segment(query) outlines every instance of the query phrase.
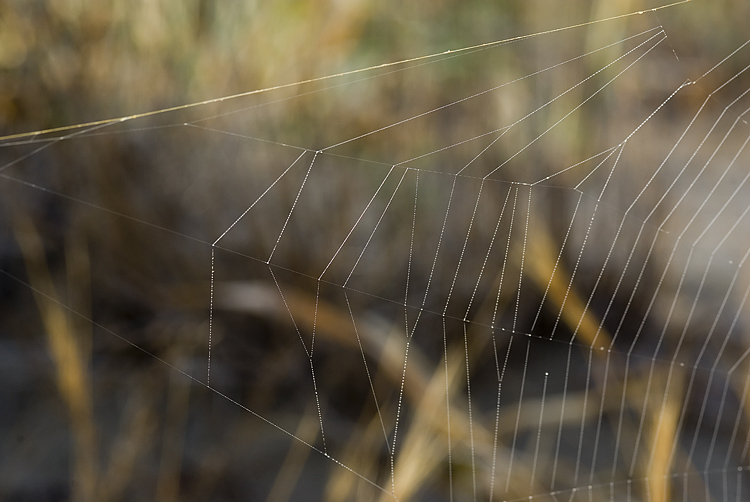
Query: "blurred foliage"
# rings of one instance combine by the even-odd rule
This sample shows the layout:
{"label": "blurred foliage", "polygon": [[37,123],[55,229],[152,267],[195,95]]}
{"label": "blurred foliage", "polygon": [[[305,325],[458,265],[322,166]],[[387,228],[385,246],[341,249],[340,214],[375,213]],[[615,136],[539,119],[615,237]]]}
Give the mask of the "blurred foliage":
{"label": "blurred foliage", "polygon": [[[47,192],[4,182],[0,211],[0,265],[26,284],[3,277],[0,286],[0,433],[0,497],[4,500],[388,500],[387,495],[189,378],[205,379],[210,244],[278,173],[278,164],[289,165],[296,156],[270,145],[249,149],[203,130],[176,131],[169,126],[193,121],[208,127],[232,124],[249,135],[318,150],[605,46],[660,22],[670,42],[554,133],[531,159],[509,167],[504,179],[533,178],[616,143],[683,81],[697,78],[747,39],[750,4],[738,0],[694,1],[689,4],[532,38],[498,48],[349,75],[110,126],[33,153],[42,143],[4,145],[0,165],[24,159],[1,172],[47,188]],[[656,2],[631,0],[551,1],[303,1],[7,0],[0,2],[0,135],[42,130],[202,101],[540,32],[653,7]],[[470,346],[460,328],[452,325],[447,347],[414,343],[405,394],[402,456],[395,465],[402,500],[447,500],[450,485],[459,500],[469,500],[474,482],[484,498],[492,481],[484,469],[472,480],[475,436],[479,463],[490,465],[493,427],[507,440],[519,420],[512,405],[494,425],[493,339],[473,332]],[[217,278],[251,284],[237,294],[251,303],[221,307],[214,324],[217,389],[320,449],[317,406],[309,399],[310,374],[307,359],[291,349],[288,312],[270,300],[277,292],[262,266],[226,251],[216,263]],[[320,386],[331,390],[321,405],[332,431],[328,446],[345,465],[388,486],[388,453],[377,443],[386,426],[374,419],[368,384],[351,377],[362,377],[360,350],[348,331],[351,318],[337,292],[279,270],[279,280],[303,330],[309,333],[320,314]],[[332,150],[337,154],[377,162],[380,169],[483,133],[541,106],[624,53],[625,44],[617,44],[544,79],[524,80],[503,93],[445,112],[437,121],[419,121]],[[328,238],[317,231],[324,223],[343,236],[381,176],[364,161],[340,177],[311,182],[317,208],[289,230],[301,245],[280,249],[278,259],[291,269],[316,277],[331,251]],[[360,333],[386,417],[400,413],[403,346],[390,344],[382,320],[390,309],[371,298],[354,305],[368,314]],[[541,204],[550,220],[541,225],[527,273],[541,294],[555,264],[552,241],[562,241],[572,202],[552,195]],[[455,473],[444,468],[445,423],[434,412],[465,387],[463,360],[470,356],[489,383],[472,387],[479,418],[474,425],[456,413],[453,430]],[[251,226],[228,237],[232,248],[252,256],[265,256],[296,192],[292,182]],[[563,107],[574,105],[616,74],[614,66],[517,129],[487,166],[557,121]],[[553,305],[569,304],[563,322],[571,333],[582,318],[581,338],[588,347],[604,346],[584,299],[562,276],[548,286]],[[668,137],[707,92],[742,67],[733,59],[707,82],[670,102],[668,116],[655,118],[652,134]],[[382,272],[370,286],[372,294],[392,298],[404,292],[387,242],[369,266]],[[514,496],[550,491],[549,484],[536,482],[527,459],[519,460],[508,493]],[[426,181],[425,212],[440,226],[444,188]],[[438,161],[416,160],[414,165],[443,173],[466,155],[459,149]],[[677,403],[664,398],[663,437],[673,437]],[[634,379],[632,401],[661,403],[662,395],[647,396],[642,375]],[[501,196],[476,224],[489,239]],[[448,229],[447,255],[460,256],[463,235]],[[639,189],[643,172],[637,171],[611,204]],[[577,394],[567,403],[576,423],[587,408]],[[562,352],[531,361],[538,368],[560,365]],[[434,283],[447,289],[454,270],[438,267]],[[389,228],[394,242],[408,237],[410,229],[396,221]],[[433,278],[428,259],[413,269],[415,280]],[[596,257],[581,273],[590,287],[602,257]],[[663,454],[641,477],[669,472]],[[472,284],[459,281],[454,295],[464,301],[473,296]],[[521,420],[530,435],[538,416],[534,407]],[[667,489],[651,483],[643,488],[655,502]],[[558,471],[559,487],[571,483],[571,464]],[[508,371],[518,380],[525,370],[522,361],[513,361]],[[416,242],[415,254],[429,256],[430,240]],[[411,205],[397,206],[400,221],[411,217]],[[69,204],[68,196],[105,209]],[[658,157],[664,145],[657,145],[642,158]],[[486,314],[494,306],[487,300],[475,308]],[[564,257],[569,270],[578,265],[573,255]],[[455,396],[456,411],[467,405]],[[542,390],[527,391],[537,401]],[[601,401],[603,411],[618,406]],[[634,310],[647,308],[639,297]],[[93,324],[71,312],[93,317]],[[547,405],[560,405],[558,394]]]}

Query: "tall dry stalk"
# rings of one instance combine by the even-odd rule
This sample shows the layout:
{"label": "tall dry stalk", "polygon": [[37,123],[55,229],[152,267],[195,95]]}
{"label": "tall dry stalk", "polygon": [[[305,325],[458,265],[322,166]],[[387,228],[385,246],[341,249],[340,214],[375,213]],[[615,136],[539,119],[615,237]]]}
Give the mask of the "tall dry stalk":
{"label": "tall dry stalk", "polygon": [[84,502],[100,501],[98,492],[99,466],[96,425],[94,420],[87,343],[81,343],[81,336],[73,330],[69,314],[62,304],[48,267],[42,242],[32,220],[26,214],[18,213],[14,220],[14,232],[22,251],[30,286],[33,290],[44,328],[49,349],[55,370],[55,380],[61,397],[67,407],[74,442],[72,499]]}

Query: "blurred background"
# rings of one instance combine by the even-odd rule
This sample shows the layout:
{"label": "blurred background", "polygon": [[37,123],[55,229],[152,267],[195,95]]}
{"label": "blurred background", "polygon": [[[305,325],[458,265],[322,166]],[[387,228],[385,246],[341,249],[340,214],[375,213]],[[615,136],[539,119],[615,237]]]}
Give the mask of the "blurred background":
{"label": "blurred background", "polygon": [[358,0],[277,2],[10,0],[0,2],[0,495],[1,501],[238,500],[266,501],[427,500],[746,500],[750,491],[747,454],[750,426],[748,308],[748,150],[750,4],[739,0],[694,0],[675,5],[647,0],[408,2]]}

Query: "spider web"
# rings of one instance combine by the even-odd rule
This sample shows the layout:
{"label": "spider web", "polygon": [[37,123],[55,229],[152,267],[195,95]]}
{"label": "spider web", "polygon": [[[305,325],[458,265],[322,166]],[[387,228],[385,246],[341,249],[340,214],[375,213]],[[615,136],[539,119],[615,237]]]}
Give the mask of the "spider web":
{"label": "spider web", "polygon": [[[670,5],[498,41],[154,112],[1,138],[6,161],[0,169],[6,192],[20,191],[22,199],[45,196],[80,209],[103,226],[122,225],[122,245],[134,250],[101,261],[110,267],[141,253],[138,298],[158,311],[180,301],[203,315],[198,338],[175,335],[162,347],[135,327],[139,313],[85,312],[7,269],[1,273],[92,326],[95,332],[159,361],[256,423],[260,436],[254,455],[264,460],[270,495],[280,493],[296,457],[307,473],[299,498],[378,500],[742,500],[748,490],[750,351],[744,329],[750,284],[744,265],[750,253],[748,186],[749,40],[696,69],[683,61],[661,17],[692,5]],[[124,140],[137,162],[173,167],[107,178],[107,166],[87,160],[95,143]],[[109,272],[91,278],[95,296],[113,290],[124,270],[99,268]],[[115,196],[102,200],[92,185],[97,176],[135,200],[128,206]],[[562,41],[600,27],[579,52],[567,53]],[[552,49],[513,67],[505,64],[517,54],[533,52],[534,44]],[[371,110],[368,124],[337,120]],[[180,199],[183,214],[171,214],[163,199]],[[76,171],[73,183],[59,183],[61,171]]]}

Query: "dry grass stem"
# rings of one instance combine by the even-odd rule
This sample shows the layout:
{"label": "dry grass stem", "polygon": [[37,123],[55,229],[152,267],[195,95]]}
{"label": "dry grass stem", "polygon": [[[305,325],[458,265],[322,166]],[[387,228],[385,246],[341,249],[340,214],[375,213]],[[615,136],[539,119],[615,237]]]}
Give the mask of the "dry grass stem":
{"label": "dry grass stem", "polygon": [[[291,441],[289,450],[277,474],[265,502],[287,502],[293,491],[303,470],[306,461],[309,456],[311,449],[299,441]],[[309,406],[302,417],[294,434],[298,438],[312,445],[320,430],[316,410]]]}
{"label": "dry grass stem", "polygon": [[[650,424],[651,434],[646,446],[646,451],[651,453],[651,458],[644,461],[650,466],[649,471],[645,473],[648,480],[648,497],[651,502],[667,502],[672,501],[670,473],[671,466],[669,462],[672,448],[675,443],[678,423],[683,396],[683,382],[684,376],[680,370],[676,368],[673,372],[670,386],[663,391],[669,393],[664,397],[657,395],[647,396],[650,412]],[[660,371],[654,379],[656,389],[666,385],[666,376]]]}
{"label": "dry grass stem", "polygon": [[[157,422],[153,409],[152,396],[147,392],[139,391],[139,385],[129,398],[122,414],[120,427],[116,437],[110,448],[107,469],[101,480],[101,488],[102,500],[113,502],[121,499],[132,479],[137,460],[151,445],[150,442],[156,430]],[[146,378],[141,385],[145,385]]]}
{"label": "dry grass stem", "polygon": [[92,391],[89,375],[89,363],[84,357],[86,350],[82,349],[77,335],[73,332],[67,311],[61,305],[58,294],[48,268],[42,242],[34,224],[28,216],[18,213],[14,220],[14,231],[22,252],[30,284],[34,289],[35,297],[46,335],[51,357],[55,368],[55,379],[62,399],[67,407],[75,443],[73,469],[73,499],[86,502],[98,500],[97,488],[98,476],[97,432],[93,416]]}

